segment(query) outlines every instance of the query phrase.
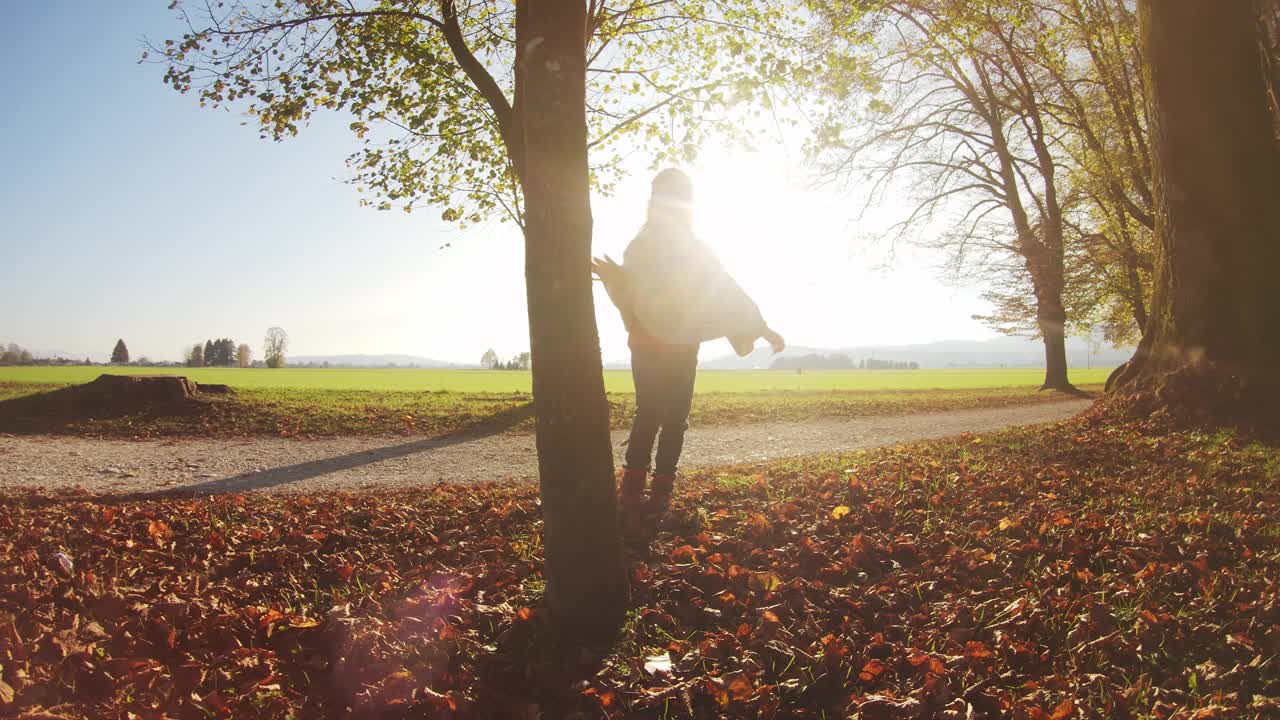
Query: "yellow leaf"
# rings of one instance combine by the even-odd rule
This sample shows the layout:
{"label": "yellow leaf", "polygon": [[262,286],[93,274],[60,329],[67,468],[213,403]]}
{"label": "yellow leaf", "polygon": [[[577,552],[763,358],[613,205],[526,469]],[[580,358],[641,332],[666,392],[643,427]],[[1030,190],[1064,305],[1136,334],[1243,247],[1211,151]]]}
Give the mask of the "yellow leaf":
{"label": "yellow leaf", "polygon": [[753,573],[748,582],[749,586],[753,589],[771,592],[782,584],[782,580],[775,574],[771,572],[763,572],[759,573]]}
{"label": "yellow leaf", "polygon": [[841,505],[834,508],[831,513],[832,518],[838,520],[851,512],[851,508],[849,506]]}

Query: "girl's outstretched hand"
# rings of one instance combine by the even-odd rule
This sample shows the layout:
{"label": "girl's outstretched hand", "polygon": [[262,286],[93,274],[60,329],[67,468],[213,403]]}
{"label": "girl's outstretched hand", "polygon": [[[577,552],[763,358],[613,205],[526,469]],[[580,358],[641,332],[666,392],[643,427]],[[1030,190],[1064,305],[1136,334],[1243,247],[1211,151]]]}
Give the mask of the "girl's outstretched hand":
{"label": "girl's outstretched hand", "polygon": [[592,258],[592,271],[605,285],[616,284],[625,276],[625,270],[606,254],[603,259],[595,257]]}
{"label": "girl's outstretched hand", "polygon": [[786,346],[784,338],[778,333],[771,328],[766,328],[765,332],[760,336],[768,342],[774,354],[778,354],[784,350]]}

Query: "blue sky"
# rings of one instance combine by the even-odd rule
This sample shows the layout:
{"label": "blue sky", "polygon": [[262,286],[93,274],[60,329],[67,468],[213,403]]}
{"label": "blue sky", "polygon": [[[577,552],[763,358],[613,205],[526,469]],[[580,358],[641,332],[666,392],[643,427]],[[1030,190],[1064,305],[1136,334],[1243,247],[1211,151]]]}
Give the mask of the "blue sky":
{"label": "blue sky", "polygon": [[[8,21],[0,26],[0,158],[0,341],[105,359],[117,337],[124,337],[134,356],[177,360],[181,349],[206,338],[229,336],[258,347],[267,328],[277,324],[289,331],[293,354],[406,353],[473,363],[488,346],[507,356],[527,348],[521,244],[514,227],[499,224],[463,231],[439,221],[430,210],[409,215],[361,208],[343,161],[355,146],[342,117],[323,116],[291,141],[267,142],[233,110],[207,110],[162,84],[163,67],[138,63],[142,38],[162,39],[182,32],[163,1],[29,0],[7,4]],[[710,148],[693,172],[700,183],[700,230],[782,333],[794,343],[820,345],[885,344],[992,335],[968,316],[985,309],[972,289],[957,290],[936,280],[927,255],[899,252],[893,272],[874,270],[885,258],[859,241],[850,201],[832,191],[807,189],[795,149],[802,138],[784,138],[762,153]],[[638,171],[613,197],[595,202],[596,250],[618,256],[641,219],[648,174]],[[596,295],[605,360],[626,358],[625,334],[603,294]],[[712,356],[728,350],[718,345],[706,348]]]}

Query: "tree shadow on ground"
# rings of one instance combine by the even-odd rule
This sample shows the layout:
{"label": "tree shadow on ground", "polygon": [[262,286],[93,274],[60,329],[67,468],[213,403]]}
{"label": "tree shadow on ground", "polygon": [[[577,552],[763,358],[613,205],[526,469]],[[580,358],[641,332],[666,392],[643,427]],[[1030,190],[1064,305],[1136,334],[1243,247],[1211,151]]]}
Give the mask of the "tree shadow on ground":
{"label": "tree shadow on ground", "polygon": [[510,408],[456,432],[443,436],[424,439],[281,467],[243,473],[233,476],[167,490],[157,490],[142,497],[160,495],[199,495],[241,492],[274,488],[337,472],[469,442],[503,433],[531,419],[534,413],[532,402]]}
{"label": "tree shadow on ground", "polygon": [[1041,392],[1055,393],[1067,398],[1078,399],[1097,399],[1101,394],[1080,389],[1072,385],[1069,389],[1055,388],[1041,388]]}

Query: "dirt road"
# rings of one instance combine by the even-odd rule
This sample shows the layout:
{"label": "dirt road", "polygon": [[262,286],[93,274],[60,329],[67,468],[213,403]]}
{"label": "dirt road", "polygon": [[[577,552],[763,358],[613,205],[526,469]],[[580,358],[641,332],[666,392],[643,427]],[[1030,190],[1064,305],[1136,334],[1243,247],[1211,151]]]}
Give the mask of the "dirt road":
{"label": "dirt road", "polygon": [[[461,482],[530,478],[536,475],[534,440],[530,434],[503,434],[489,436],[407,440],[403,438],[345,438],[314,440],[263,438],[216,440],[119,441],[53,436],[0,436],[0,487],[82,488],[99,493],[169,492],[314,491],[376,487],[407,487],[444,481]],[[688,434],[682,463],[686,467],[757,461],[881,446],[1064,419],[1088,407],[1089,400],[1066,401],[1017,407],[807,422],[695,427]],[[627,434],[616,431],[612,439],[620,460]]]}

